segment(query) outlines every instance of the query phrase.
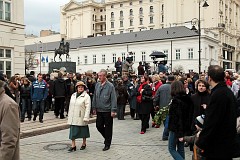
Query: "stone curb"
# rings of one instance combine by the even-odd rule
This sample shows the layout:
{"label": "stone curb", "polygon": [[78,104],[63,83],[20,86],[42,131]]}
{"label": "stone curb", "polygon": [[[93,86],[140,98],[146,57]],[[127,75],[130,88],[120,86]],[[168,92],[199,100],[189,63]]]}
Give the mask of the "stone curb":
{"label": "stone curb", "polygon": [[[39,129],[37,129],[33,131],[28,131],[20,133],[20,139],[22,139],[35,136],[44,134],[53,132],[62,130],[70,128],[69,127],[69,125],[65,123],[52,127],[47,128],[49,127],[47,127]],[[96,121],[96,117],[92,118],[90,118],[89,123],[89,124],[97,122]],[[124,115],[128,115],[131,113],[128,111],[124,113],[126,114]]]}

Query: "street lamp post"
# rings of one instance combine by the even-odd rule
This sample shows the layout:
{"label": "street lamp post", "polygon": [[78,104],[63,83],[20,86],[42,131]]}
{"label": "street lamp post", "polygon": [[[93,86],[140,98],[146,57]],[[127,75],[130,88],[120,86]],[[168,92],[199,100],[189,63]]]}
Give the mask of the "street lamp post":
{"label": "street lamp post", "polygon": [[[201,0],[199,0],[199,12],[198,25],[198,29],[199,43],[199,51],[198,49],[199,55],[199,67],[198,65],[199,69],[199,75],[201,72],[201,18],[200,20],[201,16]],[[208,7],[209,6],[207,2],[205,0],[204,3],[202,7]]]}
{"label": "street lamp post", "polygon": [[43,44],[42,41],[39,41],[40,44],[42,44],[41,46],[40,59],[40,74],[41,72],[41,66],[42,58],[43,48]]}

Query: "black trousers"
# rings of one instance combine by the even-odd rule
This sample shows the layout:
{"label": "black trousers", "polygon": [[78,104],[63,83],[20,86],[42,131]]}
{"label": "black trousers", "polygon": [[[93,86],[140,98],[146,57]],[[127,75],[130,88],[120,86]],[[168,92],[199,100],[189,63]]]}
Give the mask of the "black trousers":
{"label": "black trousers", "polygon": [[64,117],[64,107],[65,97],[55,97],[55,111],[54,111],[56,116],[59,116],[59,110],[60,112],[60,118],[63,117]]}
{"label": "black trousers", "polygon": [[130,107],[130,112],[131,118],[134,118],[135,116],[135,109],[131,108]]}
{"label": "black trousers", "polygon": [[111,117],[111,112],[97,112],[96,126],[98,131],[99,131],[104,138],[105,139],[104,144],[108,146],[110,146],[111,145],[113,129],[113,117]]}
{"label": "black trousers", "polygon": [[139,114],[139,117],[142,123],[141,124],[141,131],[146,132],[146,130],[149,126],[149,122],[150,114]]}

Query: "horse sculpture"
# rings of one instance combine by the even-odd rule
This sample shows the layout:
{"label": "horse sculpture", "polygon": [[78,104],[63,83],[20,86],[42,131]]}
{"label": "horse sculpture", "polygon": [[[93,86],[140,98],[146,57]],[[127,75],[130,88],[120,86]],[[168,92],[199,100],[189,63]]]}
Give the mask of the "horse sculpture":
{"label": "horse sculpture", "polygon": [[62,48],[60,46],[59,49],[56,49],[55,47],[55,53],[54,60],[56,63],[55,58],[58,54],[59,56],[59,58],[61,61],[62,62],[61,54],[62,55],[66,54],[66,62],[69,57],[69,49],[70,45],[69,42],[66,42],[65,46],[64,44]]}

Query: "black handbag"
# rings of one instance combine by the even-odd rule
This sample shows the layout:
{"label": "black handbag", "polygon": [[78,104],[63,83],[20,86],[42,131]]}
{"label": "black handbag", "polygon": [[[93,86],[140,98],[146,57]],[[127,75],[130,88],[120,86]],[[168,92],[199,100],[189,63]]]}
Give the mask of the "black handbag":
{"label": "black handbag", "polygon": [[142,101],[152,101],[152,96],[142,95]]}

